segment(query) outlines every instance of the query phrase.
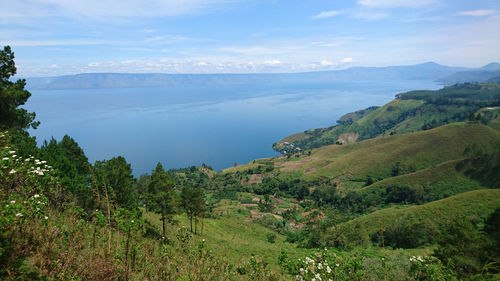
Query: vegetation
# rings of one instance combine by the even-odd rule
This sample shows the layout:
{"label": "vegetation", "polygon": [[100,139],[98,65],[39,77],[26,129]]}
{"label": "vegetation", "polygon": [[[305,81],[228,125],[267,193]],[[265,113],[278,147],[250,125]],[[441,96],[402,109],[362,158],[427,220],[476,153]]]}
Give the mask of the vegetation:
{"label": "vegetation", "polygon": [[[38,147],[25,129],[36,127],[35,115],[19,108],[29,97],[22,80],[15,82],[9,80],[15,72],[14,55],[6,46],[1,54],[2,83],[0,105],[8,107],[0,121],[0,276],[4,280],[385,280],[494,280],[500,278],[500,148],[500,133],[498,129],[498,85],[493,83],[456,85],[437,91],[416,91],[398,95],[398,99],[379,108],[373,107],[343,116],[336,127],[314,130],[288,138],[285,145],[286,156],[257,160],[219,172],[206,165],[167,170],[159,163],[151,173],[135,178],[129,163],[121,156],[91,163],[74,139],[66,135],[60,140],[51,139]],[[343,144],[304,150],[295,146],[302,142],[310,147],[326,144],[333,140]]]}

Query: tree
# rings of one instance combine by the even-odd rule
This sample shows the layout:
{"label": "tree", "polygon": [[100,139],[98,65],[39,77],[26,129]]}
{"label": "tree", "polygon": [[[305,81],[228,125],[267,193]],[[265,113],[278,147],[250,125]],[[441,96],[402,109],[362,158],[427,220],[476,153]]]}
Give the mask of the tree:
{"label": "tree", "polygon": [[10,81],[10,78],[15,75],[17,71],[14,60],[14,54],[9,46],[5,46],[0,52],[0,130],[12,129],[25,130],[31,127],[36,128],[40,123],[35,121],[35,113],[30,113],[25,109],[18,107],[24,104],[31,95],[29,91],[25,90],[26,81],[23,79],[19,79],[15,82]]}
{"label": "tree", "polygon": [[73,193],[76,197],[80,205],[88,210],[93,209],[94,207],[91,200],[92,196],[88,186],[90,182],[90,173],[88,160],[82,149],[75,140],[67,135],[59,142],[53,138],[48,142],[45,140],[39,150],[41,158],[47,161],[52,165],[56,174],[61,180],[62,185]]}
{"label": "tree", "polygon": [[195,222],[195,233],[197,233],[197,217],[202,216],[205,210],[205,202],[203,198],[203,190],[200,188],[183,187],[181,191],[181,202],[182,206],[186,213],[190,222],[190,228],[193,233],[193,218]]}
{"label": "tree", "polygon": [[135,187],[135,179],[132,174],[131,166],[123,156],[119,156],[111,159],[110,160],[98,161],[94,165],[96,173],[99,178],[103,178],[106,182],[107,187],[112,190],[112,199],[121,207],[130,210],[138,209],[138,195]]}
{"label": "tree", "polygon": [[35,129],[40,124],[35,119],[35,112],[30,113],[25,109],[18,107],[26,103],[31,94],[25,88],[26,82],[23,78],[13,82],[9,79],[15,75],[17,71],[14,60],[14,54],[9,46],[5,46],[0,52],[0,130],[9,130],[12,137],[12,142],[16,147],[20,155],[27,156],[36,152],[36,142],[34,137],[30,137],[27,131],[30,127]]}
{"label": "tree", "polygon": [[153,170],[148,188],[147,197],[148,204],[155,212],[160,213],[163,226],[163,237],[165,237],[166,219],[167,215],[173,213],[173,196],[174,182],[173,180],[162,167],[161,163],[158,163],[155,169]]}

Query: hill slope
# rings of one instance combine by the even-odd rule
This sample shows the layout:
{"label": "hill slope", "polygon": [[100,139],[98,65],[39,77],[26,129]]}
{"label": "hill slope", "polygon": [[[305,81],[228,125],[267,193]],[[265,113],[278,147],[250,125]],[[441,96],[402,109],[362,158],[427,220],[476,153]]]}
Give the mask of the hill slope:
{"label": "hill slope", "polygon": [[[426,204],[417,206],[388,208],[368,214],[339,225],[331,231],[338,237],[345,235],[348,238],[352,236],[359,237],[366,234],[365,239],[376,239],[377,234],[383,229],[388,232],[393,231],[395,227],[405,225],[417,233],[423,234],[427,236],[423,241],[431,243],[440,231],[458,219],[474,217],[477,220],[486,219],[495,209],[500,207],[500,189],[483,189],[464,193]],[[352,242],[337,240],[337,242],[350,244]],[[358,240],[352,244],[363,243],[363,240]],[[361,235],[355,232],[361,232]]]}

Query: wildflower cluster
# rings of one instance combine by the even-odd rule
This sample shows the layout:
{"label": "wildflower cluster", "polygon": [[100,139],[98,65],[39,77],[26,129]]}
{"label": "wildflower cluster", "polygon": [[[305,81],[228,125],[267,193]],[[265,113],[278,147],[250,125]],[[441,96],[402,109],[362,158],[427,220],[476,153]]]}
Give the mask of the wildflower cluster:
{"label": "wildflower cluster", "polygon": [[46,214],[46,209],[48,205],[48,199],[44,195],[36,194],[29,198],[28,202],[29,206],[32,216],[36,218],[40,218],[44,220],[48,220],[48,216]]}
{"label": "wildflower cluster", "polygon": [[410,273],[414,276],[416,280],[456,280],[456,276],[447,268],[442,264],[440,260],[435,257],[431,256],[413,256],[409,258],[410,264]]}
{"label": "wildflower cluster", "polygon": [[[53,169],[46,161],[37,159],[34,156],[22,157],[11,147],[7,140],[0,138],[0,185],[15,192],[30,195],[37,193],[47,192],[50,188],[55,186],[56,179],[52,174]],[[6,133],[0,133],[5,139]]]}
{"label": "wildflower cluster", "polygon": [[335,253],[329,254],[326,247],[321,253],[317,253],[311,257],[305,257],[305,259],[299,259],[297,265],[296,272],[293,272],[297,281],[298,280],[325,281],[358,279],[362,277],[363,273],[363,268],[362,264],[363,258],[354,256],[352,257],[345,257],[339,256]]}

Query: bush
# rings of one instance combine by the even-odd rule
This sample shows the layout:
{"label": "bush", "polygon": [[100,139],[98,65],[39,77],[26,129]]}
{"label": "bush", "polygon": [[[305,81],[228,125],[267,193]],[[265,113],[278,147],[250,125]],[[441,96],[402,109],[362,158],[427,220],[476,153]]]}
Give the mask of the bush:
{"label": "bush", "polygon": [[267,240],[268,242],[273,244],[274,242],[275,244],[275,240],[277,236],[275,235],[277,234],[271,233],[267,233],[266,238],[267,236]]}

